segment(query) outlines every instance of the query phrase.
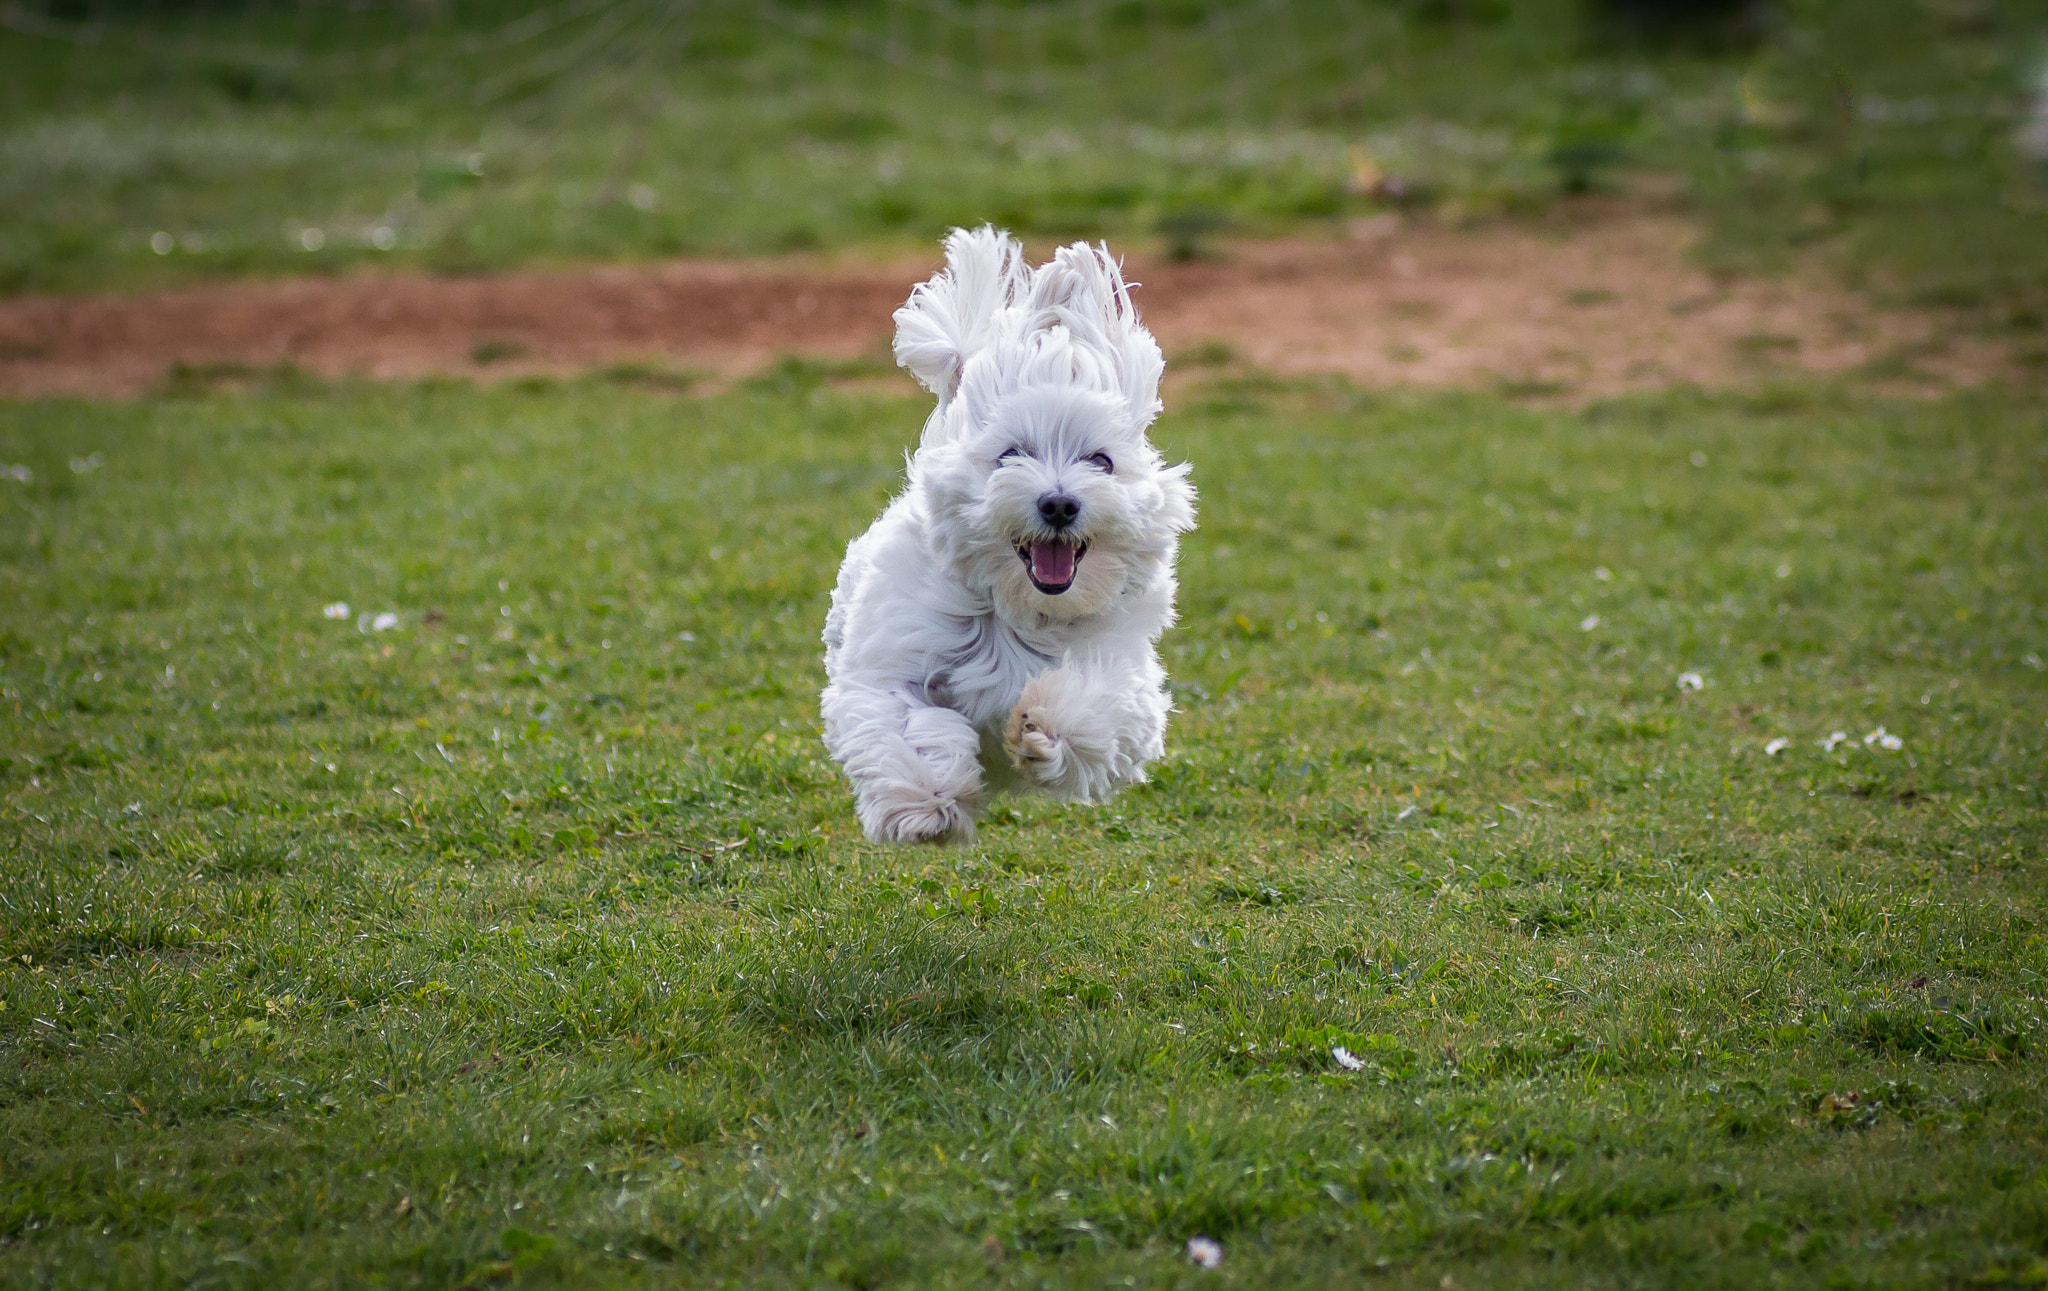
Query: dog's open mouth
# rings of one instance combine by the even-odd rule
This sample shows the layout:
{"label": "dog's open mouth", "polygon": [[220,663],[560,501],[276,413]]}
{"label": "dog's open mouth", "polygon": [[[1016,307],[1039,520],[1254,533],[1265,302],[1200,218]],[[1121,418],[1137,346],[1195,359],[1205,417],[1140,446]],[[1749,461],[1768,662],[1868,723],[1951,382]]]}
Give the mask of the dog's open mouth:
{"label": "dog's open mouth", "polygon": [[1040,540],[1018,547],[1018,554],[1025,564],[1032,584],[1040,592],[1049,595],[1058,595],[1069,589],[1074,581],[1080,560],[1087,550],[1087,544],[1071,544],[1055,540]]}

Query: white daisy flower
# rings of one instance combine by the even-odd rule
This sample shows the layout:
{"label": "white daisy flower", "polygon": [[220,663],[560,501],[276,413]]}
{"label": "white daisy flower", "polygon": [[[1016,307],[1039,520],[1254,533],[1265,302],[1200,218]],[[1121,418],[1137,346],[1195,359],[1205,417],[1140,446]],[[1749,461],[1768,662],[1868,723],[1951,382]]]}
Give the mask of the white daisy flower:
{"label": "white daisy flower", "polygon": [[324,606],[322,612],[325,618],[331,620],[343,620],[348,618],[350,614],[350,606],[344,601],[337,601]]}
{"label": "white daisy flower", "polygon": [[1592,614],[1583,619],[1578,625],[1580,630],[1584,632],[1589,632],[1599,627],[1602,621],[1598,614]]}
{"label": "white daisy flower", "polygon": [[1846,741],[1849,737],[1843,731],[1834,731],[1825,740],[1818,742],[1825,752],[1831,752],[1840,744]]}
{"label": "white daisy flower", "polygon": [[1704,679],[1700,673],[1693,671],[1688,671],[1680,674],[1677,679],[1677,686],[1682,691],[1698,691],[1704,688]]}
{"label": "white daisy flower", "polygon": [[1340,1067],[1348,1071],[1356,1071],[1363,1070],[1366,1065],[1364,1061],[1354,1055],[1347,1049],[1341,1046],[1334,1046],[1331,1051],[1333,1058]]}
{"label": "white daisy flower", "polygon": [[1902,738],[1894,734],[1886,733],[1879,739],[1879,747],[1888,751],[1899,751],[1903,746]]}
{"label": "white daisy flower", "polygon": [[1767,756],[1775,756],[1790,746],[1790,740],[1782,737],[1771,739],[1764,747],[1764,751]]}
{"label": "white daisy flower", "polygon": [[375,616],[371,623],[372,630],[381,632],[396,628],[399,623],[399,617],[395,612],[386,611]]}
{"label": "white daisy flower", "polygon": [[1203,1236],[1196,1236],[1188,1240],[1185,1248],[1187,1257],[1200,1268],[1213,1270],[1219,1266],[1223,1257],[1223,1249],[1221,1244],[1213,1239]]}

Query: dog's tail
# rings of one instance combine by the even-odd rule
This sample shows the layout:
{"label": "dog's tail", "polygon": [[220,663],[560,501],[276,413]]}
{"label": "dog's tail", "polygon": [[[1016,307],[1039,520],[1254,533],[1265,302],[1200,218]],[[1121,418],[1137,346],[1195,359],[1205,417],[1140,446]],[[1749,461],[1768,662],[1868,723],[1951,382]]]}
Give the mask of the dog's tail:
{"label": "dog's tail", "polygon": [[894,354],[898,362],[936,396],[942,413],[958,388],[961,371],[969,358],[989,341],[993,316],[1017,302],[1028,282],[1020,244],[1005,231],[986,225],[974,230],[955,228],[945,240],[947,267],[913,290],[908,302],[895,312]]}

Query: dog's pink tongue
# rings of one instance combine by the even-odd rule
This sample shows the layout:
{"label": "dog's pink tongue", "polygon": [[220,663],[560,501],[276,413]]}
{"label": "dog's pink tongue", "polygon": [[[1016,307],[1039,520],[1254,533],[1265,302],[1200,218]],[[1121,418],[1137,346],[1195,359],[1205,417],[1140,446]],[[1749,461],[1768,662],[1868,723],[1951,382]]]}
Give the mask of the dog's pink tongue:
{"label": "dog's pink tongue", "polygon": [[1066,543],[1041,541],[1030,545],[1030,561],[1032,573],[1038,582],[1051,586],[1065,585],[1073,578],[1076,565],[1076,548]]}

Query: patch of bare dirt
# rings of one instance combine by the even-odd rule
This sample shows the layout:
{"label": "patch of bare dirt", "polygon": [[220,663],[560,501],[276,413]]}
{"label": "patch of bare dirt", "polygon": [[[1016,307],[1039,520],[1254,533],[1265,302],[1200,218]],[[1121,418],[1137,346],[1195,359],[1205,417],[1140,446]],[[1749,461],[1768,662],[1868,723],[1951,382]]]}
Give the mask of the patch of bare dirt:
{"label": "patch of bare dirt", "polygon": [[[1879,308],[1812,271],[1773,279],[1720,279],[1697,268],[1687,256],[1696,231],[1681,217],[1582,207],[1570,221],[1457,230],[1381,217],[1352,225],[1349,237],[1228,244],[1213,259],[1183,264],[1132,256],[1141,309],[1168,352],[1197,364],[1236,361],[1281,374],[1339,373],[1365,385],[1475,386],[1572,399],[1685,383],[1726,387],[1795,374],[1850,374],[1933,390],[2011,375],[2012,358],[1992,341],[1955,335],[1937,315]],[[630,361],[727,377],[755,370],[784,352],[834,359],[884,351],[893,311],[937,258],[886,264],[817,261],[688,262],[453,279],[400,275],[215,285],[153,295],[0,300],[0,395],[131,397],[159,388],[177,365],[205,372],[290,364],[323,376],[509,375],[574,372]]]}

